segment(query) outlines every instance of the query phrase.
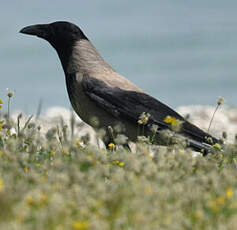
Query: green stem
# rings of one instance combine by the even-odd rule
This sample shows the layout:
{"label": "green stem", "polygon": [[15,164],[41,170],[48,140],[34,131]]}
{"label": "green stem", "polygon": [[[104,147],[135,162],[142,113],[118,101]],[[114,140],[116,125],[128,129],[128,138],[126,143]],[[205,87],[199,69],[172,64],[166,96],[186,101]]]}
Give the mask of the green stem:
{"label": "green stem", "polygon": [[207,132],[209,133],[210,128],[215,115],[215,114],[217,111],[219,107],[219,105],[218,103],[213,114],[210,122],[209,125]]}
{"label": "green stem", "polygon": [[10,97],[8,97],[8,107],[7,120],[8,126],[10,123]]}

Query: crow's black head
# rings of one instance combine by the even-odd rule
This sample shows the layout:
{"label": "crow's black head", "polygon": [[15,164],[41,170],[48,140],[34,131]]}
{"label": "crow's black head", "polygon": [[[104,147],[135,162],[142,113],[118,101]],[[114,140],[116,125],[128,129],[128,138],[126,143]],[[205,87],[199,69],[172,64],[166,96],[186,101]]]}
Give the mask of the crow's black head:
{"label": "crow's black head", "polygon": [[79,27],[74,24],[73,24],[69,22],[59,21],[54,23],[46,24],[40,24],[28,26],[19,31],[21,32],[20,33],[37,36],[46,40],[55,48],[60,58],[64,71],[66,71],[69,61],[75,42],[83,39],[84,40],[88,40],[87,38]]}
{"label": "crow's black head", "polygon": [[40,24],[28,26],[19,31],[22,33],[37,36],[46,40],[57,50],[72,47],[75,42],[81,39],[84,39],[88,40],[87,38],[78,26],[69,22],[60,21],[48,24]]}

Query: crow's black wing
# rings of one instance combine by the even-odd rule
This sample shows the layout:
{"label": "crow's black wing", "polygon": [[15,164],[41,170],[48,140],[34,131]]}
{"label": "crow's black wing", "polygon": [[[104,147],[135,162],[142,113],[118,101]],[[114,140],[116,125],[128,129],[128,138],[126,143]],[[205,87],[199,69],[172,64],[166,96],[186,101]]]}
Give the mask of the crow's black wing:
{"label": "crow's black wing", "polygon": [[[95,102],[98,106],[102,108],[115,117],[119,119],[124,119],[134,123],[137,123],[140,115],[144,112],[150,114],[149,122],[153,124],[157,124],[162,129],[169,128],[169,124],[163,121],[168,116],[174,117],[177,119],[183,121],[182,128],[180,132],[187,137],[188,137],[195,141],[200,142],[206,142],[206,138],[211,136],[187,121],[180,115],[176,112],[167,106],[156,99],[144,93],[132,91],[123,90],[119,88],[113,88],[108,86],[102,81],[92,77],[85,76],[83,77],[82,86],[84,91],[89,98]],[[213,141],[216,142],[218,140],[212,137]]]}

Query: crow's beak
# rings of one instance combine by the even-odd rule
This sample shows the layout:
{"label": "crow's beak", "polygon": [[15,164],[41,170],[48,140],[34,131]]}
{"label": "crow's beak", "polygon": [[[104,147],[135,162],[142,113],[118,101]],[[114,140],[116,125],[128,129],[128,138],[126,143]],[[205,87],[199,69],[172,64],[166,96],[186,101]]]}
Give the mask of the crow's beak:
{"label": "crow's beak", "polygon": [[33,25],[25,27],[18,32],[25,34],[32,35],[33,35],[43,38],[47,38],[48,34],[48,24],[39,24],[37,25]]}

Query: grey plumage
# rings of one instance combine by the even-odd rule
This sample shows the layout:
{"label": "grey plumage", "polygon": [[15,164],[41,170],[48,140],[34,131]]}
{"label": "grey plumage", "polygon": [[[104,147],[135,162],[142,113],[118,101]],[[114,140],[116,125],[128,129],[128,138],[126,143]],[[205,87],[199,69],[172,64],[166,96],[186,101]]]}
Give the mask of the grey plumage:
{"label": "grey plumage", "polygon": [[92,76],[95,78],[103,80],[108,86],[113,87],[118,87],[125,90],[129,90],[138,91],[142,92],[142,90],[140,89],[124,77],[120,75],[106,62],[104,60],[99,54],[95,47],[94,47],[90,41],[83,39],[75,42],[74,46],[69,63],[65,71],[66,74],[75,73],[80,73],[84,75]]}
{"label": "grey plumage", "polygon": [[[161,130],[171,128],[164,120],[167,116],[171,116],[184,122],[178,135],[182,134],[188,141],[191,147],[198,150],[204,149],[205,152],[209,152],[210,146],[207,142],[207,137],[211,137],[215,144],[218,140],[187,121],[172,109],[145,93],[127,79],[120,75],[101,57],[96,49],[80,29],[74,24],[66,22],[54,22],[56,23],[36,25],[23,28],[20,32],[40,37],[46,40],[56,49],[62,64],[66,79],[67,89],[72,106],[81,119],[92,126],[97,129],[103,128],[107,130],[109,126],[114,127],[118,126],[122,127],[120,131],[126,135],[131,140],[136,140],[137,134],[138,119],[143,111],[151,115],[145,129],[145,134],[150,135],[150,127],[154,124],[158,125],[157,142],[159,142],[159,134]],[[105,143],[109,142],[111,137],[108,131],[104,139]],[[96,123],[94,119],[98,119]]]}

